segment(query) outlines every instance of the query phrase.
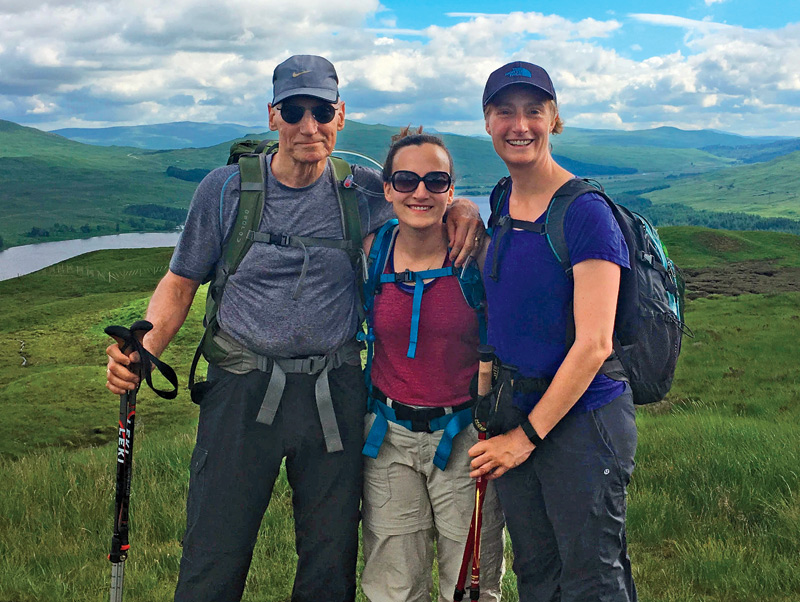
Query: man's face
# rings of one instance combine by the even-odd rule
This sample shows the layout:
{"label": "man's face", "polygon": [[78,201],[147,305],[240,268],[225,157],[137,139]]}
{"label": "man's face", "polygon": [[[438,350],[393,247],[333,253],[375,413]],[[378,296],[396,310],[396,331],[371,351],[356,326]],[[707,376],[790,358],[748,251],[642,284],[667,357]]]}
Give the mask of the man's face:
{"label": "man's face", "polygon": [[[343,129],[345,122],[345,112],[344,103],[340,101],[332,105],[320,99],[304,96],[294,96],[285,99],[275,106],[269,105],[269,129],[278,132],[279,138],[280,152],[293,161],[304,164],[315,163],[326,160],[335,147],[338,131]],[[326,105],[334,108],[334,117],[329,123],[322,123],[312,114],[312,110],[318,107],[322,108]],[[287,116],[291,114],[286,107],[292,107],[291,112],[297,112],[300,107],[304,110],[302,117],[297,123],[288,123],[282,114],[282,110],[286,110]],[[318,112],[318,116],[322,115],[324,120],[324,110]]]}

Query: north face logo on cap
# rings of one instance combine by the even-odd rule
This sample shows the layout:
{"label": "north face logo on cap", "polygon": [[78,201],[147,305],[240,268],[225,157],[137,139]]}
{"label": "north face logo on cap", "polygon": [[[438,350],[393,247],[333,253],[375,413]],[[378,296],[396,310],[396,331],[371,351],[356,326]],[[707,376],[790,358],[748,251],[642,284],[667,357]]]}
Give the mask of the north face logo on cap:
{"label": "north face logo on cap", "polygon": [[519,67],[516,67],[504,75],[510,77],[526,77],[531,78],[532,76],[531,72],[527,69]]}

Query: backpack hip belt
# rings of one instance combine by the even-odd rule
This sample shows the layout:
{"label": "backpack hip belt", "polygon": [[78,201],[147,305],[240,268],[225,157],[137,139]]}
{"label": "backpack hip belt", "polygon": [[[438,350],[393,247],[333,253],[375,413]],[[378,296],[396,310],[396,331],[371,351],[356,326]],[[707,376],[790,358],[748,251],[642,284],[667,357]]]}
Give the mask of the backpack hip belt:
{"label": "backpack hip belt", "polygon": [[[317,375],[315,387],[315,398],[319,417],[328,453],[343,451],[343,447],[333,405],[328,377],[329,371],[337,369],[346,363],[360,364],[360,352],[362,345],[354,341],[349,341],[329,354],[290,358],[276,358],[258,354],[238,344],[229,349],[227,356],[215,365],[236,374],[243,374],[256,370],[263,372],[271,372],[270,379],[256,421],[263,424],[272,425],[280,403],[286,382],[286,374],[298,374]],[[219,331],[215,337],[224,341],[230,338]]]}
{"label": "backpack hip belt", "polygon": [[453,438],[472,423],[472,400],[455,406],[425,408],[413,407],[388,397],[374,386],[368,402],[368,410],[376,415],[366,439],[362,454],[376,459],[388,429],[388,422],[393,422],[413,432],[428,432],[444,431],[436,450],[433,462],[438,469],[445,470],[452,450]]}

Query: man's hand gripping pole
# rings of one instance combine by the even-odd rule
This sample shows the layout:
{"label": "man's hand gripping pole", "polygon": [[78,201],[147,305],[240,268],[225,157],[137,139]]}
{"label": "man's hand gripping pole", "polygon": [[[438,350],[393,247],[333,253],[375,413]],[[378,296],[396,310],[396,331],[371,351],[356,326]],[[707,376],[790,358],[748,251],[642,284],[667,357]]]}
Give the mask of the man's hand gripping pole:
{"label": "man's hand gripping pole", "polygon": [[[120,395],[118,430],[118,442],[116,458],[116,485],[114,527],[110,552],[108,557],[112,564],[112,573],[110,595],[111,602],[122,602],[124,575],[124,565],[129,549],[129,512],[131,485],[133,443],[136,409],[137,388]],[[156,358],[145,349],[142,342],[145,334],[153,328],[151,323],[143,320],[135,322],[130,328],[119,326],[109,326],[105,328],[105,333],[114,338],[122,352],[128,355],[138,353],[138,361],[131,364],[129,368],[138,378],[140,383],[143,377],[147,383],[159,396],[170,399],[177,396],[177,377],[173,369]],[[153,364],[175,388],[171,391],[161,391],[152,386],[151,371]]]}

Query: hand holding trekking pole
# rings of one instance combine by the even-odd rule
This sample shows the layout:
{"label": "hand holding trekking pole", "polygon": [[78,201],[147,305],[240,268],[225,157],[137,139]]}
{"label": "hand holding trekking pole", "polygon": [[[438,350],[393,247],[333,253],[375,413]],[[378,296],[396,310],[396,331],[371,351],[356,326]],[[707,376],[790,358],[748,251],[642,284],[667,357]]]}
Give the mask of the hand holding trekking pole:
{"label": "hand holding trekking pole", "polygon": [[[110,326],[105,329],[106,334],[114,338],[121,352],[138,352],[138,361],[129,365],[130,370],[138,379],[135,388],[120,395],[118,431],[118,444],[116,458],[116,485],[114,527],[110,552],[108,557],[112,564],[112,574],[110,596],[111,602],[121,602],[123,593],[124,565],[129,549],[128,535],[129,531],[128,521],[131,485],[133,439],[135,426],[136,400],[139,384],[144,377],[149,386],[162,397],[172,399],[177,395],[177,378],[173,369],[161,362],[144,349],[142,342],[145,334],[152,329],[152,324],[146,321],[137,321],[129,329],[121,326]],[[153,387],[151,377],[151,362],[174,386],[174,391],[159,391]]]}
{"label": "hand holding trekking pole", "polygon": [[[470,599],[474,601],[478,600],[480,596],[480,543],[482,519],[482,511],[488,479],[479,476],[476,480],[476,493],[475,506],[461,567],[453,596],[454,602],[459,602],[464,599],[465,591],[466,574],[472,558],[472,569],[470,585]],[[478,398],[479,402],[491,393],[493,383],[494,347],[481,344],[478,348],[480,359],[478,374]],[[485,440],[487,436],[487,423],[478,418],[477,412],[474,416],[473,424],[478,431],[479,440]]]}

